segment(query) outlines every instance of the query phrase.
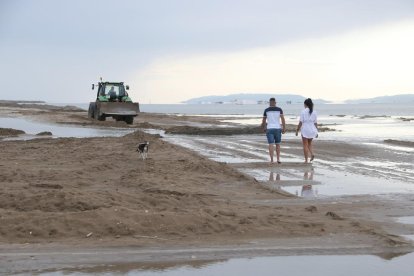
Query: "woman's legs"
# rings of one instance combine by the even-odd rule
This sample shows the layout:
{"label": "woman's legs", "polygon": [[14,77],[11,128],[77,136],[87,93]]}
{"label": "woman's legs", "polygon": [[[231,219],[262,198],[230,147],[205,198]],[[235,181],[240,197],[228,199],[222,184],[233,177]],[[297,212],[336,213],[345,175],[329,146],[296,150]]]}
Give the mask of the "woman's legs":
{"label": "woman's legs", "polygon": [[302,136],[303,148],[305,160],[305,164],[306,163],[308,162],[308,158],[310,158],[310,161],[313,161],[314,157],[313,149],[312,144],[313,139],[309,139]]}
{"label": "woman's legs", "polygon": [[303,148],[305,160],[305,163],[308,163],[308,139],[302,136]]}
{"label": "woman's legs", "polygon": [[310,161],[313,161],[314,157],[314,155],[312,145],[312,141],[314,140],[310,139],[306,139],[308,140],[308,150],[310,154]]}

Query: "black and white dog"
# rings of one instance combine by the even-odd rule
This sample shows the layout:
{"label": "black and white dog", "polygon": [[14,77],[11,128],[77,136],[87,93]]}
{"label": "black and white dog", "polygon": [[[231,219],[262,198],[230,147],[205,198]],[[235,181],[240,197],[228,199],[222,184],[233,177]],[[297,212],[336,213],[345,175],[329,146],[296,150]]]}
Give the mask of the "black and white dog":
{"label": "black and white dog", "polygon": [[135,151],[138,151],[142,159],[145,160],[147,158],[149,147],[149,143],[150,142],[146,141],[145,142],[138,144],[137,150]]}

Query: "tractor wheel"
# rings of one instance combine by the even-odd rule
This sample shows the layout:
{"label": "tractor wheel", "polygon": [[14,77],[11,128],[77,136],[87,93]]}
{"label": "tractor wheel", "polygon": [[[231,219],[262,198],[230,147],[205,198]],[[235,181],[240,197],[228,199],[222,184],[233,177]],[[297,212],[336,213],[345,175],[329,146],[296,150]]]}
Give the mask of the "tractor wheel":
{"label": "tractor wheel", "polygon": [[99,111],[96,107],[94,110],[94,118],[97,120],[101,121],[105,121],[106,118],[104,114],[100,116],[99,115]]}
{"label": "tractor wheel", "polygon": [[106,119],[105,115],[100,115],[102,116],[98,116],[98,120],[101,121],[105,121]]}
{"label": "tractor wheel", "polygon": [[95,108],[96,110],[96,104],[94,103],[90,103],[88,111],[88,118],[94,118]]}
{"label": "tractor wheel", "polygon": [[132,116],[128,116],[126,117],[125,118],[125,122],[128,124],[133,124],[134,117]]}

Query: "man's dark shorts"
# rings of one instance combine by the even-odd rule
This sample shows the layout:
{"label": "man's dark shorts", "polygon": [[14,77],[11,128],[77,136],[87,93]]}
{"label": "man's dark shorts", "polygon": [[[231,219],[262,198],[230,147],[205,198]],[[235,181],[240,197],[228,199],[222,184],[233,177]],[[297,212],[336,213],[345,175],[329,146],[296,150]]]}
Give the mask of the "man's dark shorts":
{"label": "man's dark shorts", "polygon": [[281,142],[282,130],[280,129],[267,129],[266,131],[267,141],[268,139],[268,144],[280,144]]}

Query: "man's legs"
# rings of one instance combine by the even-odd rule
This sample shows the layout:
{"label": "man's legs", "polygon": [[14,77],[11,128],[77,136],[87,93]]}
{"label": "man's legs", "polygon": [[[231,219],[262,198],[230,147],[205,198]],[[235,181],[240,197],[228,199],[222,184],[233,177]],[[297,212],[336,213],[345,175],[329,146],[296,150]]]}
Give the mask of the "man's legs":
{"label": "man's legs", "polygon": [[270,159],[271,161],[269,162],[273,163],[274,162],[273,158],[274,160],[274,149],[273,144],[269,144],[269,153]]}
{"label": "man's legs", "polygon": [[274,161],[274,147],[275,139],[274,130],[272,129],[267,129],[266,131],[266,135],[269,146],[269,150],[270,162],[273,163]]}
{"label": "man's legs", "polygon": [[280,163],[280,144],[276,144],[276,148],[277,162]]}
{"label": "man's legs", "polygon": [[281,129],[277,129],[276,131],[275,129],[275,141],[276,147],[277,161],[280,165],[281,162],[280,161],[280,147],[281,149],[280,145],[282,136],[282,131]]}

